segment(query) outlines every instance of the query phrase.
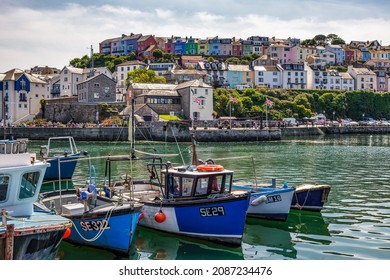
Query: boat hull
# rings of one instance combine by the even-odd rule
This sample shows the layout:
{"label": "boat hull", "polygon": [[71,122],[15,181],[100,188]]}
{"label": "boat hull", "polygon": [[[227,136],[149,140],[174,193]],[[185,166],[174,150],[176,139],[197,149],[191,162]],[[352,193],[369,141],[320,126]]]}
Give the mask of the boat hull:
{"label": "boat hull", "polygon": [[[245,225],[246,211],[248,207],[249,199],[249,195],[238,197],[229,196],[225,198],[207,199],[201,199],[189,201],[164,201],[150,202],[144,201],[143,216],[139,223],[142,226],[171,233],[193,237],[236,246],[240,246]],[[156,221],[155,216],[160,210],[165,214],[165,220],[161,222]]]}
{"label": "boat hull", "polygon": [[279,220],[283,221],[287,220],[290,210],[292,200],[294,192],[294,188],[259,188],[258,190],[254,190],[251,194],[250,202],[247,213],[247,217],[263,218],[261,219]]}
{"label": "boat hull", "polygon": [[71,179],[74,173],[77,163],[77,161],[80,156],[80,154],[72,154],[74,155],[69,155],[61,157],[48,159],[49,160],[46,161],[50,163],[50,167],[47,168],[44,176],[44,180],[52,180],[67,179]]}
{"label": "boat hull", "polygon": [[65,240],[71,243],[105,249],[121,255],[129,255],[130,247],[136,229],[141,212],[142,204],[130,202],[117,203],[111,200],[100,197],[97,198],[97,206],[85,212],[84,203],[79,202],[74,190],[62,191],[61,199],[57,192],[45,193],[42,201],[49,209],[54,205],[54,209],[64,217],[69,218],[72,222],[72,231],[70,236]]}
{"label": "boat hull", "polygon": [[318,212],[323,209],[324,205],[327,201],[330,190],[330,185],[314,185],[307,184],[295,186],[295,192],[291,204],[291,208],[301,210],[314,211]]}
{"label": "boat hull", "polygon": [[77,218],[71,218],[73,225],[73,229],[71,234],[68,238],[67,241],[72,243],[104,249],[106,249],[119,254],[129,254],[130,246],[132,242],[135,232],[140,213],[140,211],[135,212],[126,210],[121,211],[114,211],[108,220],[106,216],[102,216],[94,218],[91,215]]}
{"label": "boat hull", "polygon": [[63,240],[65,231],[71,227],[71,222],[67,219],[51,214],[53,213],[35,212],[30,216],[24,218],[20,217],[16,220],[7,220],[7,226],[1,227],[0,230],[0,259],[29,260],[48,260],[55,259],[61,242]]}

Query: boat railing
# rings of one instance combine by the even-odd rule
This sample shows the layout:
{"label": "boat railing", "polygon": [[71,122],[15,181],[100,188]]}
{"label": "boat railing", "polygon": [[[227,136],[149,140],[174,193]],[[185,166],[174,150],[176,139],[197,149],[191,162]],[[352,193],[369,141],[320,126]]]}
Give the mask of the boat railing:
{"label": "boat railing", "polygon": [[49,158],[61,155],[74,154],[80,153],[79,152],[73,137],[71,136],[60,136],[58,137],[50,137],[48,141],[47,145],[42,145],[40,151],[40,155],[44,158]]}
{"label": "boat railing", "polygon": [[0,142],[0,154],[13,154],[26,153],[27,151],[27,144],[28,140],[26,139],[20,139],[16,140],[4,140]]}

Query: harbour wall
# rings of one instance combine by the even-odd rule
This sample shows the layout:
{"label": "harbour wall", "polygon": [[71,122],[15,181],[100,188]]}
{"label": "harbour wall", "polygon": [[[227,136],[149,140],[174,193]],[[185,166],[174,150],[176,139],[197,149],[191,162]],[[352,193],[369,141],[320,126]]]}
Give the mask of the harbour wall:
{"label": "harbour wall", "polygon": [[[265,129],[261,130],[257,129],[235,129],[201,128],[193,129],[179,123],[166,124],[166,123],[145,127],[137,127],[135,134],[135,140],[140,141],[146,140],[170,142],[190,142],[193,133],[195,135],[195,139],[200,142],[228,142],[251,141],[268,141],[281,139],[281,133],[280,129]],[[50,137],[61,136],[71,136],[77,141],[130,141],[128,128],[118,127],[104,127],[82,128],[47,128],[41,127],[27,128],[17,127],[12,129],[6,128],[6,138],[27,138],[31,140],[46,140]],[[0,128],[0,138],[4,139],[4,130]]]}
{"label": "harbour wall", "polygon": [[[287,137],[296,137],[322,135],[371,134],[390,134],[390,127],[291,127],[276,129],[268,129],[238,128],[233,129],[203,128],[192,129],[187,126],[173,123],[168,125],[163,123],[147,127],[140,127],[136,129],[135,138],[137,141],[146,140],[172,142],[190,142],[192,133],[197,141],[202,142],[230,142],[253,141],[271,141],[280,140]],[[128,128],[116,127],[71,128],[46,128],[42,127],[28,128],[17,127],[12,129],[6,128],[6,138],[27,138],[31,140],[46,140],[50,137],[61,136],[73,136],[76,141],[129,141]],[[0,139],[4,139],[4,129],[0,129]]]}

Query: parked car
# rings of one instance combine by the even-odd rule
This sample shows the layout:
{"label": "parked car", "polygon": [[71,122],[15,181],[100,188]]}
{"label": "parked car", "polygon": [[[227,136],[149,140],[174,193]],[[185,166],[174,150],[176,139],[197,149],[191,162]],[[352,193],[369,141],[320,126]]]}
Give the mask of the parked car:
{"label": "parked car", "polygon": [[342,121],[342,125],[345,126],[358,126],[359,124],[359,123],[350,119],[343,119]]}

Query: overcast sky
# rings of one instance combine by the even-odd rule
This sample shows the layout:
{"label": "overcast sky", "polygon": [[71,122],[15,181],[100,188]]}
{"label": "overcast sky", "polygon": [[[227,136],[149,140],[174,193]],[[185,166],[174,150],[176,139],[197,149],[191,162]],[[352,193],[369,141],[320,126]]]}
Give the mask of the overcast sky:
{"label": "overcast sky", "polygon": [[160,36],[192,36],[198,38],[205,38],[214,36],[244,38],[255,35],[282,38],[294,37],[304,40],[319,34],[336,34],[348,43],[352,40],[377,40],[384,45],[390,45],[390,18],[388,14],[390,10],[390,0],[347,0],[343,1],[329,0],[318,1],[310,0],[207,0],[190,1],[170,0],[166,1],[156,0],[87,0],[83,1],[51,0],[0,0],[0,74],[14,68],[27,69],[36,66],[46,66],[62,68],[74,58],[90,54],[90,45],[98,53],[99,43],[105,39],[118,37],[122,34],[138,33]]}

